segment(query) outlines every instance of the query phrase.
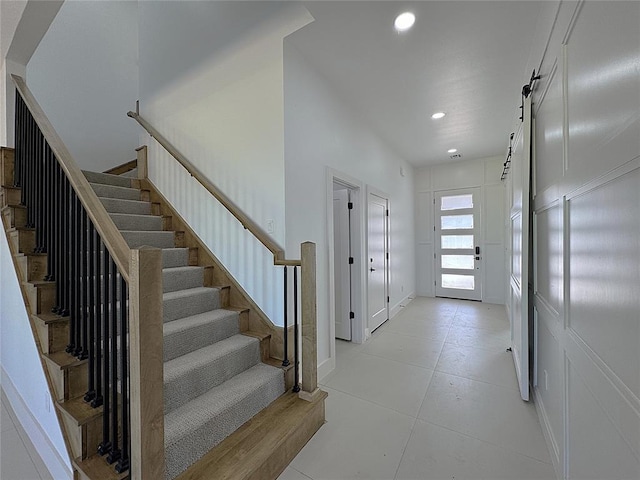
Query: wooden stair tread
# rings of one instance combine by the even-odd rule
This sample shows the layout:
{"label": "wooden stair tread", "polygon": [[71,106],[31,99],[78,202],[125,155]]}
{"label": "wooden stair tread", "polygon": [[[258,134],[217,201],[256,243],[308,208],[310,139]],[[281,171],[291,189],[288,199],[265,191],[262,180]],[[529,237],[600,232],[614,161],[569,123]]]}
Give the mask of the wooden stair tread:
{"label": "wooden stair tread", "polygon": [[94,408],[84,400],[82,396],[71,399],[61,402],[56,402],[56,407],[67,416],[72,419],[80,426],[88,423],[92,420],[96,419],[102,416],[103,406]]}
{"label": "wooden stair tread", "polygon": [[41,322],[47,325],[55,323],[65,323],[69,321],[69,316],[62,317],[62,316],[52,313],[42,313],[40,314],[32,314],[32,318],[37,321]]}
{"label": "wooden stair tread", "polygon": [[83,364],[87,362],[87,360],[80,360],[64,351],[60,352],[56,352],[47,354],[43,353],[42,357],[58,367],[60,370],[64,370],[73,367]]}
{"label": "wooden stair tread", "polygon": [[271,335],[272,334],[253,331],[243,331],[245,332],[240,332],[244,335],[256,338],[259,340],[263,340],[271,337]]}
{"label": "wooden stair tread", "polygon": [[15,255],[15,257],[45,257],[49,254],[46,253],[26,252],[20,252]]}
{"label": "wooden stair tread", "polygon": [[289,365],[285,366],[282,365],[282,361],[283,360],[271,357],[263,361],[263,363],[281,369],[286,372],[294,368],[294,364],[290,363]]}
{"label": "wooden stair tread", "polygon": [[[322,391],[314,402],[308,402],[299,398],[297,394],[289,392],[280,397],[246,423],[179,476],[175,480],[201,480],[215,478],[219,480],[240,480],[275,479],[302,448],[324,421],[324,401],[328,394]],[[322,419],[318,420],[320,411]]]}
{"label": "wooden stair tread", "polygon": [[17,187],[12,185],[2,185],[2,188],[5,189],[17,190],[21,190],[21,187]]}
{"label": "wooden stair tread", "polygon": [[129,471],[118,474],[115,470],[114,465],[109,465],[103,456],[96,454],[83,460],[80,458],[73,459],[73,465],[85,476],[92,479],[109,480],[121,480],[127,478],[129,474]]}
{"label": "wooden stair tread", "polygon": [[19,226],[17,227],[11,227],[7,229],[8,234],[9,233],[12,233],[18,231],[27,231],[31,232],[31,231],[35,232],[36,230],[35,228],[31,227],[25,227]]}
{"label": "wooden stair tread", "polygon": [[249,311],[249,308],[245,307],[227,306],[223,308],[226,310],[233,311],[240,313],[247,312]]}
{"label": "wooden stair tread", "polygon": [[38,280],[31,280],[29,281],[24,281],[23,284],[26,285],[30,285],[37,288],[53,288],[56,286],[56,282],[54,281]]}
{"label": "wooden stair tread", "polygon": [[12,208],[16,209],[25,209],[26,211],[27,207],[24,205],[17,204],[13,204],[9,203],[1,208],[2,211],[7,210]]}

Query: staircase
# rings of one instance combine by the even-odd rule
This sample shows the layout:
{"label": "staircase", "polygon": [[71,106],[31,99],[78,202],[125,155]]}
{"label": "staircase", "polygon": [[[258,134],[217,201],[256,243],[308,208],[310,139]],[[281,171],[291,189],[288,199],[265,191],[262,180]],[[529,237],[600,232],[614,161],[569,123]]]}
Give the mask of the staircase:
{"label": "staircase", "polygon": [[[274,253],[279,265],[301,266],[303,280],[314,297],[303,295],[301,343],[314,347],[302,350],[303,368],[298,372],[298,329],[276,328],[149,180],[145,178],[146,155],[139,175],[134,171],[118,175],[80,171],[20,77],[13,77],[21,96],[16,125],[22,157],[27,164],[15,164],[13,149],[2,148],[0,172],[2,219],[33,331],[69,455],[76,472],[74,478],[96,480],[161,478],[163,472],[166,479],[275,479],[324,422],[324,393],[316,388],[315,329],[315,245],[303,243],[301,260],[286,260]],[[154,264],[149,277],[142,276],[142,258]],[[45,141],[45,149],[35,148],[39,132]],[[286,341],[297,346],[293,360]]]}
{"label": "staircase", "polygon": [[269,351],[259,345],[268,342],[268,338],[252,332],[240,332],[240,315],[245,313],[229,307],[229,286],[205,286],[203,266],[189,265],[189,249],[180,246],[180,236],[173,231],[163,229],[163,223],[168,224],[170,218],[152,214],[152,202],[142,200],[145,196],[141,190],[131,186],[136,181],[126,177],[92,172],[83,172],[130,247],[152,246],[162,249],[164,365],[165,447],[166,479],[174,478],[256,414],[285,392],[284,371],[271,365],[278,361],[262,355]]}

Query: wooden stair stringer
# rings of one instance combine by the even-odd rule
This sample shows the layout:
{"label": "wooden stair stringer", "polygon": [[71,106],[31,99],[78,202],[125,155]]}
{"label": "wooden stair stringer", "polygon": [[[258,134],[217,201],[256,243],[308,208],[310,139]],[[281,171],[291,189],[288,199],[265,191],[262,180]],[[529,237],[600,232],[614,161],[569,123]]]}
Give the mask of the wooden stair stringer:
{"label": "wooden stair stringer", "polygon": [[325,422],[325,400],[328,393],[322,392],[311,402],[300,399],[297,394],[289,392],[281,396],[206,454],[174,480],[204,480],[214,478],[218,480],[261,480],[276,479],[304,446]]}
{"label": "wooden stair stringer", "polygon": [[[9,237],[8,232],[11,227],[6,226],[4,215],[2,217],[3,233],[8,244],[12,259],[14,270],[18,281],[26,312],[35,345],[39,353],[41,367],[48,387],[51,398],[55,399],[55,392],[53,382],[45,360],[42,354],[44,354],[33,316],[36,313],[31,310],[28,299],[25,283],[26,279],[21,278],[19,264],[18,266],[16,256],[19,252],[15,251],[13,243]],[[56,408],[56,417],[58,421],[69,460],[73,460],[73,452],[70,433],[67,428],[62,413]],[[2,147],[3,164],[7,150],[14,150]],[[6,182],[12,180],[5,177],[2,179]],[[2,185],[4,200],[4,185]],[[3,172],[5,167],[2,165]]]}
{"label": "wooden stair stringer", "polygon": [[[149,179],[141,179],[141,188],[148,192],[148,201],[160,204],[160,212],[162,216],[172,217],[172,229],[183,232],[183,245],[192,249],[197,247],[199,259],[198,264],[205,267],[213,267],[207,274],[208,281],[214,285],[231,285],[229,305],[248,309],[248,319],[246,331],[250,331],[270,335],[270,354],[272,358],[283,360],[283,333],[284,329],[273,324],[267,316],[230,273],[191,227]],[[288,330],[289,342],[293,346],[293,329],[291,325]]]}

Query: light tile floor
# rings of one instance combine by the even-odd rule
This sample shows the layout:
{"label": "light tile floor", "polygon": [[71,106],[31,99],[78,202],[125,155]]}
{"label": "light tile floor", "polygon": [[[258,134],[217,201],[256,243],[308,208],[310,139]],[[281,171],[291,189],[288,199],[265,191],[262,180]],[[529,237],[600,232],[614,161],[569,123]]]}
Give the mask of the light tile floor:
{"label": "light tile floor", "polygon": [[[357,479],[380,480],[524,479],[551,480],[555,477],[534,406],[520,400],[511,354],[506,352],[509,342],[509,328],[503,307],[473,302],[419,297],[411,302],[401,313],[378,329],[367,343],[360,345],[337,341],[337,369],[320,383],[327,392],[327,422],[281,475],[279,480],[338,480]],[[0,475],[1,480],[47,480],[51,477],[4,399],[1,406]]]}
{"label": "light tile floor", "polygon": [[303,449],[278,480],[345,480],[350,479],[397,480],[526,479],[551,480],[556,478],[534,406],[520,399],[511,353],[506,352],[510,336],[504,307],[474,302],[419,297],[407,305],[401,313],[378,329],[367,343],[360,345],[337,341],[337,369],[320,382],[328,393],[326,423]]}
{"label": "light tile floor", "polygon": [[53,480],[43,461],[37,453],[33,445],[17,419],[9,403],[5,401],[6,397],[1,394],[0,441],[0,479],[5,480]]}

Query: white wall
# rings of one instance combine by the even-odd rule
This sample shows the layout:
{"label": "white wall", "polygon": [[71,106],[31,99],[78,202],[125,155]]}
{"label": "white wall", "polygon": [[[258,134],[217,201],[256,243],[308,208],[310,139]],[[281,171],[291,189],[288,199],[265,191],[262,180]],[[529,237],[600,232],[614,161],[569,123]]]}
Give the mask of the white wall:
{"label": "white wall", "polygon": [[54,477],[55,478],[72,478],[71,466],[45,378],[39,354],[35,343],[5,233],[0,233],[0,381],[16,415]]}
{"label": "white wall", "polygon": [[482,302],[504,304],[505,276],[504,254],[505,242],[504,232],[505,218],[504,198],[505,188],[500,179],[504,157],[499,156],[480,159],[461,161],[416,169],[415,179],[416,227],[416,271],[417,295],[435,297],[434,228],[434,192],[474,187],[480,187],[482,201],[481,214],[482,236],[480,243],[482,255]]}
{"label": "white wall", "polygon": [[536,373],[534,389],[536,403],[559,479],[603,478],[612,479],[640,478],[640,239],[640,51],[640,2],[564,2],[559,8],[556,2],[549,4],[545,33],[533,47],[539,53],[532,57],[528,70],[539,69],[543,77],[534,90],[535,145],[534,232],[534,301],[537,330]]}
{"label": "white wall", "polygon": [[135,106],[138,84],[137,49],[137,2],[119,1],[96,1],[84,2],[68,1],[63,4],[45,36],[27,65],[27,84],[76,161],[84,169],[101,171],[134,159],[138,138],[134,123],[126,117],[126,112]]}
{"label": "white wall", "polygon": [[[379,139],[366,124],[308,63],[292,45],[292,39],[286,39],[285,44],[285,132],[286,248],[292,255],[299,251],[300,242],[312,241],[317,244],[318,334],[318,362],[319,366],[336,361],[331,356],[331,346],[329,296],[331,280],[329,276],[329,243],[334,241],[327,236],[327,196],[326,180],[328,167],[388,194],[390,206],[390,305],[392,309],[415,291],[413,167],[401,158]],[[405,171],[405,176],[400,175],[401,168]]]}
{"label": "white wall", "polygon": [[[141,2],[140,7],[140,113],[153,125],[219,188],[266,231],[272,223],[275,242],[285,244],[283,64],[283,38],[313,19],[300,5],[221,2]],[[272,255],[171,158],[159,145],[143,134],[140,142],[149,144],[149,177],[194,229],[275,324],[282,325],[282,268],[274,267]]]}

